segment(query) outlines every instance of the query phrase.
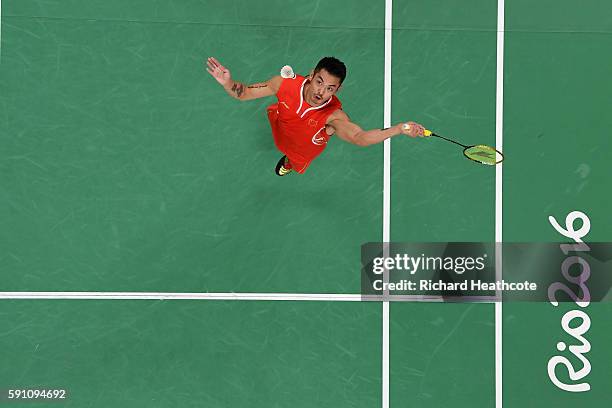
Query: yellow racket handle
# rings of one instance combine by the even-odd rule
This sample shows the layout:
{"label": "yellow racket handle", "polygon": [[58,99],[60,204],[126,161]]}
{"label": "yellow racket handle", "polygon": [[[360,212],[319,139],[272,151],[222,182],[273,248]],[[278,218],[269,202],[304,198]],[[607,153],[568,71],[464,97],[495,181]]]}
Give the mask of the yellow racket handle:
{"label": "yellow racket handle", "polygon": [[[425,129],[423,135],[427,137],[431,136],[433,132],[432,132],[429,130]],[[410,125],[406,123],[406,124],[403,125],[403,127],[405,130],[409,130],[410,129]]]}

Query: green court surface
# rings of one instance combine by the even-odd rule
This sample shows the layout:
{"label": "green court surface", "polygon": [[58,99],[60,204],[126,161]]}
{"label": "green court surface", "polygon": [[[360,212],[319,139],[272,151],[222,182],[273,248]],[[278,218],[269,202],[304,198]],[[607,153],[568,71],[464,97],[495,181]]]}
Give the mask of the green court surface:
{"label": "green court surface", "polygon": [[[383,239],[383,144],[362,148],[334,139],[305,174],[277,178],[272,171],[280,155],[273,143],[264,109],[276,98],[241,103],[229,98],[203,68],[206,56],[216,56],[238,80],[251,83],[270,78],[285,64],[306,75],[322,56],[335,55],[346,63],[349,72],[339,96],[350,118],[365,129],[383,128],[385,1],[284,2],[262,1],[60,1],[5,0],[1,6],[0,95],[0,292],[162,292],[360,294],[360,245]],[[116,407],[382,407],[382,304],[378,303],[214,300],[0,300],[0,308],[0,390],[45,386],[69,389],[69,400],[49,406]],[[589,2],[508,0],[505,5],[503,131],[503,183],[497,187],[495,169],[463,159],[459,147],[437,139],[394,138],[390,143],[390,239],[399,242],[495,241],[496,191],[503,191],[503,242],[564,242],[548,221],[549,214],[561,221],[573,210],[585,211],[592,223],[586,242],[612,241],[612,195],[609,190],[612,89],[612,6],[603,0]],[[413,120],[466,144],[496,144],[497,0],[395,1],[392,10],[391,123]],[[495,305],[491,304],[391,303],[389,317],[389,399],[391,408],[502,407],[496,403]],[[589,393],[569,393],[554,387],[545,369],[558,341],[572,342],[560,326],[561,315],[573,305],[503,304],[503,407],[607,407],[612,367],[610,303],[592,304],[586,309],[591,319]]]}
{"label": "green court surface", "polygon": [[33,302],[3,301],[1,315],[5,327],[10,326],[10,333],[2,333],[0,353],[3,363],[0,369],[0,377],[4,388],[32,385],[68,389],[68,398],[63,402],[53,402],[51,406],[199,407],[208,406],[346,406],[361,407],[376,406],[380,400],[379,358],[381,350],[380,325],[380,307],[372,303],[231,302],[95,301],[52,301]]}

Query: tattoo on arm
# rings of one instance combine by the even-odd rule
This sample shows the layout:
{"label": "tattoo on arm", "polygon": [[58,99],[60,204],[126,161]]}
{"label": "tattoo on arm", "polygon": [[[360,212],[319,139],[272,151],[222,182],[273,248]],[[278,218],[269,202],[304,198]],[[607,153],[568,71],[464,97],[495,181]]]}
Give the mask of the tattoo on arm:
{"label": "tattoo on arm", "polygon": [[236,82],[235,82],[232,87],[231,89],[235,94],[236,92],[237,97],[240,98],[244,92],[245,91],[244,86],[243,84]]}
{"label": "tattoo on arm", "polygon": [[254,84],[249,86],[247,87],[252,89],[255,88],[264,88],[268,86],[267,84]]}

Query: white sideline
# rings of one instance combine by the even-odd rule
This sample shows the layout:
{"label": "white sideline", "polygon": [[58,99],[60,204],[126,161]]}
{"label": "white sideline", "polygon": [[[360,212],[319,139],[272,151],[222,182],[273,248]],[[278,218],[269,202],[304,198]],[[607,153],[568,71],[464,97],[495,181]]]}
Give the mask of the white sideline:
{"label": "white sideline", "polygon": [[[504,82],[504,41],[505,19],[505,7],[504,0],[498,0],[497,5],[497,62],[496,67],[497,71],[496,78],[496,150],[503,152],[503,122]],[[502,408],[503,400],[503,386],[502,369],[503,357],[502,338],[503,316],[502,301],[495,303],[495,394],[496,408]],[[503,213],[502,186],[503,162],[496,166],[495,182],[495,241],[500,244],[503,240]],[[495,266],[496,278],[499,282],[502,278],[502,250],[501,245],[496,245]],[[497,296],[501,296],[501,293],[496,293]]]}

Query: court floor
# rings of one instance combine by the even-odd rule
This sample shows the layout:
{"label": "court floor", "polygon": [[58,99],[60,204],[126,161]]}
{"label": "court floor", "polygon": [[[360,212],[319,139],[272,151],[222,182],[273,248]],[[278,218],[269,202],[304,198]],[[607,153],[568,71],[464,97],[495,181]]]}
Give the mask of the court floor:
{"label": "court floor", "polygon": [[[609,303],[590,304],[590,392],[570,394],[553,386],[545,370],[558,342],[571,340],[560,328],[561,315],[573,306],[544,303],[506,303],[497,322],[494,304],[391,303],[387,314],[380,302],[360,302],[360,245],[381,241],[386,224],[390,240],[397,242],[495,241],[496,226],[505,242],[559,242],[564,239],[548,224],[549,214],[562,221],[573,210],[585,211],[592,223],[587,243],[612,240],[610,169],[612,8],[602,0],[588,2],[508,0],[505,5],[503,70],[498,70],[498,0],[393,1],[375,0],[313,2],[235,1],[5,0],[0,6],[0,222],[0,392],[12,388],[65,388],[70,397],[60,404],[72,407],[238,407],[384,407],[460,407],[601,407],[609,402],[612,332]],[[362,148],[334,139],[304,175],[279,178],[272,173],[278,158],[264,110],[275,98],[241,103],[229,98],[203,68],[206,56],[215,56],[230,69],[234,78],[249,83],[268,79],[287,63],[304,75],[326,54],[345,61],[349,73],[338,96],[351,119],[366,129],[382,128],[386,113],[394,123],[411,119],[468,144],[496,144],[496,109],[500,103],[497,79],[503,73],[503,177],[496,183],[496,169],[464,161],[455,145],[432,139],[392,138],[387,159],[382,144]],[[108,299],[104,293],[268,293],[259,300]],[[391,18],[391,110],[384,112],[386,12]],[[100,299],[60,299],[73,291]],[[285,294],[303,296],[303,300],[272,300]],[[503,351],[496,364],[496,342],[503,340]],[[386,321],[389,325],[388,343],[381,334]],[[389,185],[385,188],[384,168],[390,169]],[[382,363],[388,349],[388,378]],[[383,198],[391,197],[386,218]],[[34,295],[23,300],[15,292]],[[503,339],[494,335],[501,324]]]}

